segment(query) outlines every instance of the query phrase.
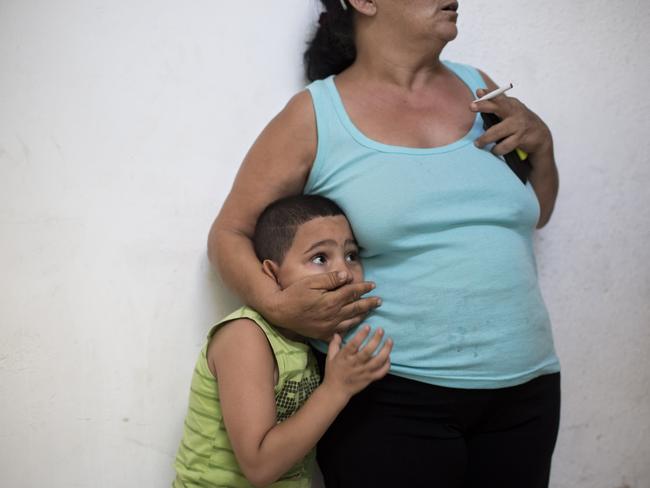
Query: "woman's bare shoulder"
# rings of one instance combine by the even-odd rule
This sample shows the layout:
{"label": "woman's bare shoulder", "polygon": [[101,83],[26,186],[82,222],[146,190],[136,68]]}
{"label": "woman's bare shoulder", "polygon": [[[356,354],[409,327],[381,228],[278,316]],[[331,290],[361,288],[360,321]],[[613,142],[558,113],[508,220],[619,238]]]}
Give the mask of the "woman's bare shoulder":
{"label": "woman's bare shoulder", "polygon": [[297,93],[291,97],[285,106],[271,122],[268,126],[277,125],[279,129],[285,131],[299,142],[307,143],[315,149],[317,135],[316,130],[315,114],[310,93],[306,89]]}
{"label": "woman's bare shoulder", "polygon": [[303,123],[310,123],[314,122],[314,111],[311,96],[308,90],[304,89],[293,95],[288,101],[282,111],[285,115]]}
{"label": "woman's bare shoulder", "polygon": [[253,162],[263,162],[266,168],[273,168],[285,176],[293,174],[297,182],[302,180],[304,176],[310,169],[316,154],[317,142],[317,133],[314,110],[308,90],[303,90],[292,97],[285,106],[268,124],[254,143],[244,162],[244,167]]}

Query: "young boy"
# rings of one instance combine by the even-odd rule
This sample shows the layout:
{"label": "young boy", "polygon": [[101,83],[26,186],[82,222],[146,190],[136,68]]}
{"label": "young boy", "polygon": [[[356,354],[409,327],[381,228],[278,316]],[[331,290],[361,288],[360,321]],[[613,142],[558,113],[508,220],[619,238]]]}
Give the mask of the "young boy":
{"label": "young boy", "polygon": [[[183,437],[175,463],[177,475],[173,488],[202,487],[310,487],[315,444],[352,396],[388,372],[392,342],[389,338],[381,346],[383,331],[379,328],[369,339],[370,327],[364,326],[344,347],[338,334],[329,343],[324,379],[321,384],[315,360],[308,345],[290,331],[271,326],[261,315],[246,306],[229,315],[212,328],[195,367]],[[363,271],[358,256],[358,248],[346,217],[335,203],[322,197],[301,195],[278,200],[265,209],[258,219],[253,241],[264,272],[283,288],[302,278],[312,274],[344,270],[353,276],[353,282],[363,281]]]}

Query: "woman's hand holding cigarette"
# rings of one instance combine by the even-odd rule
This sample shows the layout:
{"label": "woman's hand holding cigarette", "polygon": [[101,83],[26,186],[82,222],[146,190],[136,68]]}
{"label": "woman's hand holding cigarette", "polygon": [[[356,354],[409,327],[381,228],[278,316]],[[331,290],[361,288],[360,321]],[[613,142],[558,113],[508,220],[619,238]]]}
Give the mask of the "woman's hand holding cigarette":
{"label": "woman's hand holding cigarette", "polygon": [[[493,113],[503,120],[499,123],[494,125],[475,141],[475,145],[480,148],[492,143],[496,143],[492,150],[495,155],[504,155],[518,148],[530,154],[552,151],[552,139],[550,131],[546,125],[539,117],[516,98],[501,94],[488,100],[471,102],[470,109],[475,112]],[[488,94],[488,90],[480,89],[476,93],[479,98]]]}

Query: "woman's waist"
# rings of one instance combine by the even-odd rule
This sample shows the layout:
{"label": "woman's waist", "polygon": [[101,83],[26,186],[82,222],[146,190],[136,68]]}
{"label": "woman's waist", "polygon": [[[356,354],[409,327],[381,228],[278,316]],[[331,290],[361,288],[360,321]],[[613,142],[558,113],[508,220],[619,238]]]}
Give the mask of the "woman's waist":
{"label": "woman's waist", "polygon": [[550,328],[550,320],[545,304],[536,283],[531,286],[520,285],[519,289],[497,286],[491,287],[445,287],[432,285],[416,287],[392,283],[382,285],[378,280],[376,289],[372,294],[382,297],[382,305],[363,320],[374,329],[381,327],[395,342],[395,351],[407,346],[410,350],[425,349],[440,352],[454,344],[462,342],[480,347],[490,347],[498,342],[526,341],[533,337],[548,335]]}
{"label": "woman's waist", "polygon": [[[542,300],[507,301],[495,300],[492,304],[488,299],[476,300],[467,295],[458,295],[445,306],[438,300],[431,300],[428,307],[414,307],[413,302],[384,300],[381,307],[367,316],[364,321],[374,329],[381,327],[394,342],[391,358],[391,369],[394,373],[431,383],[459,387],[466,380],[471,388],[485,380],[515,384],[516,379],[556,364],[555,354],[549,316]],[[320,351],[326,351],[326,344],[314,344]],[[351,330],[346,337],[348,341],[355,332]]]}
{"label": "woman's waist", "polygon": [[[425,333],[421,327],[404,327],[398,328],[386,327],[386,336],[393,339],[394,345],[391,355],[391,373],[427,383],[458,388],[495,388],[515,385],[542,374],[559,371],[559,364],[555,351],[551,330],[547,320],[542,319],[532,327],[522,327],[518,329],[494,328],[489,333],[481,332],[471,324],[443,327]],[[318,342],[313,345],[324,354],[327,350],[326,343]],[[382,323],[371,318],[367,322],[374,326]]]}

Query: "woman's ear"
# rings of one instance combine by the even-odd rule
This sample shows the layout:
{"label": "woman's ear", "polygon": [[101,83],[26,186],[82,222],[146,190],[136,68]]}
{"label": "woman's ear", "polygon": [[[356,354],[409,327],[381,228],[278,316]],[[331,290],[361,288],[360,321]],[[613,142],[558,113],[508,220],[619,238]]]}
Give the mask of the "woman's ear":
{"label": "woman's ear", "polygon": [[279,276],[279,265],[273,261],[268,259],[265,259],[262,264],[262,268],[263,272],[277,283],[280,284],[278,276]]}
{"label": "woman's ear", "polygon": [[374,0],[347,0],[348,3],[356,10],[360,13],[368,16],[372,16],[376,14],[377,7]]}

